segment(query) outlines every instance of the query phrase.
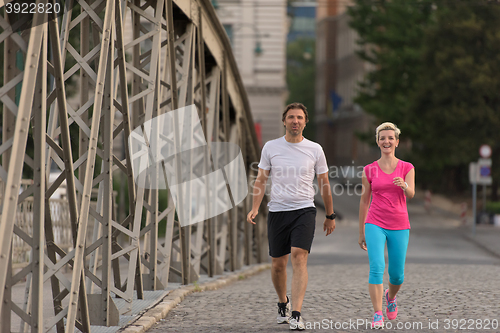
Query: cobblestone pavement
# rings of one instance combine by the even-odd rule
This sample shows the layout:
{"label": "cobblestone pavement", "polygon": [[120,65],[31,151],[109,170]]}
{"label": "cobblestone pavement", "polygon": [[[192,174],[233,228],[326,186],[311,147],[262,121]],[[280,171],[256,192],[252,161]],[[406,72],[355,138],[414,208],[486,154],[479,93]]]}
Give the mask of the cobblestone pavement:
{"label": "cobblestone pavement", "polygon": [[[457,219],[434,215],[431,219],[417,207],[410,207],[412,226],[404,284],[398,296],[399,314],[397,320],[385,323],[392,327],[384,331],[397,332],[500,332],[500,260],[467,241],[456,232]],[[309,281],[302,311],[307,330],[311,332],[354,332],[366,330],[373,314],[367,286],[369,268],[366,252],[360,250],[357,241],[358,234],[354,211],[347,212],[332,236],[325,237],[321,228],[323,212],[319,210],[315,238],[309,261]],[[166,317],[147,332],[289,332],[288,325],[275,324],[277,312],[277,299],[271,280],[270,271],[266,271],[218,290],[191,294]],[[289,263],[288,278],[288,289],[290,285],[292,272]],[[387,273],[383,282],[387,285]]]}
{"label": "cobblestone pavement", "polygon": [[[469,327],[470,320],[474,320],[474,327],[468,332],[479,332],[476,328],[476,320],[483,320],[483,327],[487,319],[500,321],[498,302],[500,295],[498,284],[500,273],[500,267],[491,265],[474,266],[409,264],[406,271],[406,281],[398,297],[399,313],[398,319],[392,322],[394,329],[398,324],[408,328],[415,325],[415,329],[402,329],[407,332],[450,332],[463,330],[445,330],[447,324],[463,324],[459,320],[467,320],[465,327]],[[181,304],[171,311],[163,321],[148,332],[288,332],[288,325],[275,325],[276,309],[276,296],[271,283],[270,272],[267,271],[256,276],[240,281],[220,290],[191,294]],[[365,321],[370,319],[372,313],[367,286],[368,271],[365,265],[320,265],[310,267],[308,288],[302,311],[304,320],[309,327],[317,327],[308,331],[352,332],[365,329]],[[339,329],[343,325],[347,328],[349,323],[357,323],[362,322],[355,330]],[[490,325],[490,332],[500,332],[500,326],[494,326]],[[437,330],[429,329],[430,322],[437,326]]]}

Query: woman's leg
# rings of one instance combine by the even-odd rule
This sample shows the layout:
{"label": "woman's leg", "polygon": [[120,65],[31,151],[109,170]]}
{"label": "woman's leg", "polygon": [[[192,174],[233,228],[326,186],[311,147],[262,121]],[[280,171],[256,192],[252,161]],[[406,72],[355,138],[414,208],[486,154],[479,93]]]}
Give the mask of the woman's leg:
{"label": "woman's leg", "polygon": [[403,284],[395,285],[394,285],[389,282],[388,295],[391,300],[395,298],[402,285]]}
{"label": "woman's leg", "polygon": [[371,300],[374,310],[374,312],[381,311],[382,311],[383,305],[383,284],[369,284],[369,291]]}
{"label": "woman's leg", "polygon": [[405,230],[387,230],[387,243],[388,255],[389,291],[388,293],[389,299],[394,299],[398,291],[399,291],[404,280],[404,272],[405,262],[409,238],[409,229]]}
{"label": "woman's leg", "polygon": [[365,237],[370,265],[369,282],[369,291],[374,310],[375,312],[382,311],[383,289],[383,276],[385,268],[385,261],[384,252],[386,237],[384,229],[372,224],[365,224]]}

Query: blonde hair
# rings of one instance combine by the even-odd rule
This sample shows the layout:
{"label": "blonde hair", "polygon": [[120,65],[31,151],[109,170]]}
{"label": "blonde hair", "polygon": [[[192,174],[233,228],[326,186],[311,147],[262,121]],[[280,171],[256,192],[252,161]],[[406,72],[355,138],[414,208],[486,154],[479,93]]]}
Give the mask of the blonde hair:
{"label": "blonde hair", "polygon": [[379,138],[379,132],[385,130],[392,130],[395,132],[395,136],[396,140],[399,140],[399,136],[401,132],[399,128],[394,124],[390,122],[385,122],[381,124],[376,128],[376,142],[378,142]]}

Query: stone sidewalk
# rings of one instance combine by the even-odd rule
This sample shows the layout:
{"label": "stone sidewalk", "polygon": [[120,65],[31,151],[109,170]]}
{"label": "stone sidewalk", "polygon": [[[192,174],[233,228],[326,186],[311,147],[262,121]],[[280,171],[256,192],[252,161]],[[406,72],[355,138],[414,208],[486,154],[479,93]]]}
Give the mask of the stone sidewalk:
{"label": "stone sidewalk", "polygon": [[[469,325],[468,319],[482,320],[483,327],[488,319],[491,332],[499,332],[500,328],[492,329],[492,320],[500,320],[497,306],[500,293],[498,286],[500,266],[473,266],[465,272],[457,265],[418,265],[408,265],[405,286],[398,298],[400,313],[396,321],[391,322],[392,328],[391,332],[397,330],[398,326],[405,332],[451,332],[455,322],[458,327],[462,319]],[[276,297],[271,282],[269,270],[251,278],[238,282],[219,290],[192,294],[169,313],[166,318],[147,331],[152,333],[167,332],[289,332],[288,325],[277,325],[274,321],[276,314]],[[366,329],[366,322],[373,316],[366,286],[368,271],[366,265],[320,265],[310,267],[308,288],[302,311],[307,331],[354,332]],[[476,281],[480,279],[481,283],[471,285],[469,281]],[[479,332],[476,328],[468,332]],[[442,280],[448,281],[443,285]]]}
{"label": "stone sidewalk", "polygon": [[[430,216],[450,219],[454,221],[451,225],[455,226],[458,232],[467,240],[475,244],[496,257],[500,258],[500,227],[492,224],[477,224],[475,228],[473,228],[473,219],[470,211],[467,215],[467,221],[465,225],[460,220],[459,204],[453,203],[449,200],[439,195],[439,197],[432,201],[432,206]],[[423,199],[419,198],[413,200],[409,205],[409,212],[412,209],[423,210],[424,204]]]}
{"label": "stone sidewalk", "polygon": [[[411,258],[406,268],[405,287],[398,296],[400,314],[397,320],[389,323],[390,331],[419,332],[438,332],[479,331],[500,332],[500,316],[498,310],[500,271],[500,256],[495,253],[499,244],[500,228],[481,226],[476,227],[476,234],[473,238],[471,225],[462,226],[458,215],[435,206],[431,215],[426,212],[421,202],[411,200],[408,206],[413,228],[413,240],[410,245],[415,245],[420,236],[430,233],[435,237],[449,236],[448,243],[442,242],[445,247],[455,239],[465,251],[485,253],[485,249],[498,259],[476,260],[484,255],[464,255],[465,261],[457,260],[461,264],[444,264],[439,260],[420,262]],[[127,332],[228,332],[288,332],[288,326],[273,324],[276,313],[276,297],[267,264],[244,269],[219,285],[184,286],[171,293],[156,307],[145,313],[141,319],[121,330]],[[302,311],[303,317],[309,331],[354,332],[366,329],[373,314],[366,286],[369,268],[367,258],[356,252],[357,226],[356,215],[351,206],[350,213],[344,214],[344,220],[338,222],[335,238],[330,237],[331,242],[315,241],[310,259],[308,288]],[[339,251],[343,254],[337,257],[329,255],[328,251]],[[290,286],[292,273],[289,267],[288,276],[288,286]],[[444,249],[445,256],[454,250]],[[203,292],[204,289],[218,289]],[[321,225],[317,224],[317,234]],[[230,281],[238,281],[229,285]],[[260,274],[252,275],[261,270]]]}
{"label": "stone sidewalk", "polygon": [[[446,212],[434,212],[429,216],[418,202],[409,205],[413,228],[410,245],[414,246],[430,233],[433,238],[442,239],[442,260],[423,260],[418,257],[428,255],[425,248],[417,251],[419,255],[409,256],[405,274],[405,285],[398,297],[400,313],[397,320],[387,323],[392,327],[388,331],[421,332],[450,332],[467,330],[471,332],[483,331],[479,327],[490,328],[484,331],[500,332],[498,306],[500,295],[500,260],[493,258],[463,239],[459,226],[460,222],[455,216]],[[309,261],[309,281],[302,312],[308,332],[354,332],[366,330],[373,314],[367,286],[369,268],[367,259],[357,245],[357,223],[354,212],[349,212],[339,223],[334,237],[326,243],[318,229],[322,223],[317,223],[317,233]],[[275,325],[276,309],[276,296],[271,281],[270,270],[261,273],[218,290],[190,294],[163,319],[152,325],[148,332],[288,332],[288,325]],[[457,264],[444,264],[449,253],[463,248],[465,260],[456,260]],[[290,289],[292,271],[288,269],[288,285]],[[457,243],[456,248],[449,249],[450,243]],[[426,247],[423,242],[418,247]],[[387,285],[387,272],[384,280]],[[318,217],[324,212],[318,211]]]}

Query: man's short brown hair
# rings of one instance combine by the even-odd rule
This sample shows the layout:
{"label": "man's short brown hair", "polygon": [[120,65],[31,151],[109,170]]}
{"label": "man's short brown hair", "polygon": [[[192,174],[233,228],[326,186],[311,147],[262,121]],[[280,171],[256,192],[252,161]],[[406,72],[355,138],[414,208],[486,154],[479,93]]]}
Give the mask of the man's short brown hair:
{"label": "man's short brown hair", "polygon": [[295,102],[286,106],[286,107],[282,115],[282,121],[285,121],[287,112],[291,109],[300,109],[304,112],[305,116],[306,123],[308,123],[309,122],[307,108],[301,103]]}

